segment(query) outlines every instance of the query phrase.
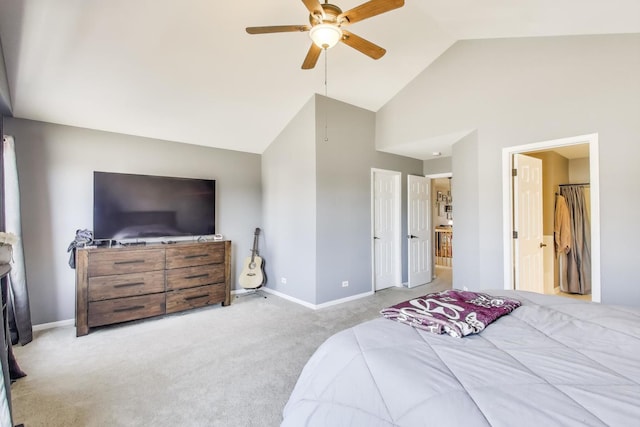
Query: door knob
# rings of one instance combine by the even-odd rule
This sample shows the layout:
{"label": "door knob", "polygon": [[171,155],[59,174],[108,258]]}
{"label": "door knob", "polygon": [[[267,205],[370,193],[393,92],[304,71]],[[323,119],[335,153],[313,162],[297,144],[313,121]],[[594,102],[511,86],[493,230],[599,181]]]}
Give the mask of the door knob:
{"label": "door knob", "polygon": [[375,236],[374,235],[374,240],[376,240],[381,239],[379,237]]}
{"label": "door knob", "polygon": [[414,235],[409,235],[408,238],[413,239],[418,237]]}
{"label": "door knob", "polygon": [[547,246],[547,244],[541,243],[540,243],[539,247],[542,248]]}

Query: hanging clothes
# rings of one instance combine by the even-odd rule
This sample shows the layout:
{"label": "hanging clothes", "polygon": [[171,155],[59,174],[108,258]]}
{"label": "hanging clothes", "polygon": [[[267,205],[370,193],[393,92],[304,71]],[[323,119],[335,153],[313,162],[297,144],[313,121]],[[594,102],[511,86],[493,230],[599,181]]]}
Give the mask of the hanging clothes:
{"label": "hanging clothes", "polygon": [[562,253],[567,254],[571,247],[571,229],[569,212],[565,198],[561,195],[557,194],[556,197],[555,211],[554,228],[554,234],[555,252],[557,256]]}
{"label": "hanging clothes", "polygon": [[570,249],[567,254],[566,259],[566,267],[565,272],[561,267],[561,278],[560,282],[561,290],[565,292],[582,294],[585,295],[591,293],[591,285],[590,222],[585,200],[584,190],[582,185],[560,186],[560,194],[565,200],[569,212],[571,233],[570,244]]}
{"label": "hanging clothes", "polygon": [[571,248],[571,224],[569,212],[565,198],[557,193],[556,198],[554,224],[554,244],[556,256],[558,260],[558,280],[559,286],[562,291],[567,292],[568,287],[567,280],[567,255]]}

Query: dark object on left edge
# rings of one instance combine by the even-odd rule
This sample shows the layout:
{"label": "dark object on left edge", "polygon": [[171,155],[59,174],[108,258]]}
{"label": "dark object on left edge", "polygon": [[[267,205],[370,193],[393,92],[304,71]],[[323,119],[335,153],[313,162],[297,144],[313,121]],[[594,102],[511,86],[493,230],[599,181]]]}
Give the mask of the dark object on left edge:
{"label": "dark object on left edge", "polygon": [[18,379],[27,376],[25,372],[21,370],[16,360],[11,347],[9,347],[8,358],[8,364],[11,383]]}

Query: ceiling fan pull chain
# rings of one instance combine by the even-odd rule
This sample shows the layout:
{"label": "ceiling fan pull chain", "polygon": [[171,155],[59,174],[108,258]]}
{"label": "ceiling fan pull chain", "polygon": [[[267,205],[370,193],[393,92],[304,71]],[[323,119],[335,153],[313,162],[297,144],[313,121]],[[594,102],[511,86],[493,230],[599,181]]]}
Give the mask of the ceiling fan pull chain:
{"label": "ceiling fan pull chain", "polygon": [[324,54],[325,64],[324,71],[325,79],[324,77],[325,97],[325,107],[324,111],[325,115],[325,132],[324,141],[328,143],[328,85],[328,80],[327,76],[328,72],[328,65],[327,67],[328,59],[328,49],[324,48]]}

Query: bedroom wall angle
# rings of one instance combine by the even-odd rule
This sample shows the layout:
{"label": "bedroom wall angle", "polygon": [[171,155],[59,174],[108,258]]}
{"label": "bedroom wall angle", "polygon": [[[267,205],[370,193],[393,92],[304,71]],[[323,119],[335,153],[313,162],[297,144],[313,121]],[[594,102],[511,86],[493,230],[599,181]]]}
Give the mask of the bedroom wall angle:
{"label": "bedroom wall angle", "polygon": [[[376,151],[374,143],[376,113],[316,94],[263,154],[263,177],[265,234],[277,234],[277,243],[273,237],[268,241],[267,264],[267,276],[276,278],[287,277],[286,285],[274,279],[270,285],[277,291],[314,305],[320,305],[358,295],[365,295],[371,291],[371,167],[401,171],[405,181],[407,173],[421,175],[423,163],[419,160]],[[403,270],[406,279],[406,248],[403,247]],[[342,287],[343,281],[348,281],[350,286]],[[404,210],[401,218],[407,218]],[[405,187],[401,193],[406,197]],[[328,130],[325,136],[325,122]]]}
{"label": "bedroom wall angle", "polygon": [[[640,34],[606,35],[459,41],[377,113],[388,127],[385,131],[388,138],[405,135],[409,126],[415,138],[440,133],[462,128],[477,128],[477,145],[467,141],[455,143],[452,163],[456,209],[456,262],[453,269],[454,286],[460,286],[462,277],[470,289],[503,287],[502,226],[506,219],[501,216],[502,196],[501,150],[507,147],[595,133],[599,135],[601,250],[602,302],[640,306],[640,295],[627,277],[634,277],[635,255],[634,243],[640,236],[640,224],[631,217],[640,209],[640,200],[625,196],[634,193],[634,185],[640,178],[635,160],[640,154],[640,79]],[[428,122],[412,112],[417,111],[429,116]],[[466,203],[469,209],[460,209],[460,203]]]}

